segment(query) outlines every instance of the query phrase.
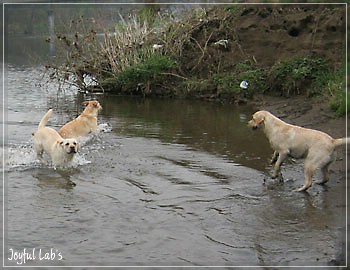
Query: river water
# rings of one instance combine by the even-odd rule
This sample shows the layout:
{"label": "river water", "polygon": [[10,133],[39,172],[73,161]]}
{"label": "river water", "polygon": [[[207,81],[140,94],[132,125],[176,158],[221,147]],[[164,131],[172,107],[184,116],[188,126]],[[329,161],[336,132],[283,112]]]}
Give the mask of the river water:
{"label": "river water", "polygon": [[[69,87],[58,89],[58,85],[46,82],[39,66],[24,65],[18,54],[9,54],[5,75],[5,147],[3,153],[5,157],[4,179],[5,183],[5,265],[48,266],[54,265],[71,266],[253,266],[266,270],[271,266],[326,266],[345,261],[345,190],[338,187],[345,177],[334,179],[325,187],[315,185],[306,193],[291,192],[303,183],[302,162],[286,162],[282,171],[288,177],[283,184],[268,178],[268,163],[272,152],[265,137],[260,131],[254,132],[247,128],[247,122],[256,108],[195,101],[151,99],[105,95],[84,95]],[[47,110],[52,107],[54,111],[48,125],[56,129],[77,116],[83,109],[81,103],[89,99],[98,99],[103,107],[98,119],[100,133],[85,138],[71,168],[57,170],[43,165],[36,159],[32,146],[32,133]],[[24,263],[17,254],[27,252],[27,259]]]}

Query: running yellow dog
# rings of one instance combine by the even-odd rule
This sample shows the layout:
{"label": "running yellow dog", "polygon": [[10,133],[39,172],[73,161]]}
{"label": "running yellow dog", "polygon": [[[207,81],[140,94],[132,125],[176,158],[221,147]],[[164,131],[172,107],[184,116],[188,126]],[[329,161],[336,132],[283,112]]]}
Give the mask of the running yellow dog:
{"label": "running yellow dog", "polygon": [[83,103],[87,106],[86,107],[83,112],[75,119],[65,124],[58,132],[63,138],[76,138],[88,135],[88,134],[97,130],[97,120],[98,112],[103,108],[97,100],[92,101],[87,101]]}

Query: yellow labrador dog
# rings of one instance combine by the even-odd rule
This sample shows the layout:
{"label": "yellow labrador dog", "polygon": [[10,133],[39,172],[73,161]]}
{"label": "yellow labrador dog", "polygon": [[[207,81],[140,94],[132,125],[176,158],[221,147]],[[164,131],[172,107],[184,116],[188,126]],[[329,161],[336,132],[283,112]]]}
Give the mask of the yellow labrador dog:
{"label": "yellow labrador dog", "polygon": [[75,119],[71,121],[66,124],[60,129],[58,133],[64,138],[76,138],[88,135],[88,134],[97,130],[97,120],[98,112],[103,108],[97,100],[87,101],[83,103],[87,106],[82,113]]}
{"label": "yellow labrador dog", "polygon": [[253,114],[252,120],[248,121],[248,126],[252,127],[253,129],[262,128],[264,132],[269,140],[270,144],[274,151],[272,163],[275,163],[272,177],[275,178],[281,175],[280,167],[285,158],[289,156],[296,158],[305,158],[304,172],[305,178],[305,184],[297,191],[303,191],[308,189],[312,184],[312,177],[314,176],[316,169],[320,168],[324,178],[317,184],[325,184],[329,179],[329,168],[334,159],[334,150],[339,146],[349,142],[349,138],[334,139],[327,134],[320,131],[305,128],[289,124],[286,123],[267,111],[259,111]]}
{"label": "yellow labrador dog", "polygon": [[50,157],[52,161],[52,165],[55,167],[68,165],[72,160],[75,154],[77,153],[79,146],[75,139],[64,139],[59,135],[57,131],[49,127],[45,127],[47,122],[52,113],[52,109],[50,109],[43,117],[39,123],[38,130],[33,133],[34,138],[33,141],[34,149],[36,153],[38,158],[42,163],[47,164],[43,158],[43,152],[47,153]]}

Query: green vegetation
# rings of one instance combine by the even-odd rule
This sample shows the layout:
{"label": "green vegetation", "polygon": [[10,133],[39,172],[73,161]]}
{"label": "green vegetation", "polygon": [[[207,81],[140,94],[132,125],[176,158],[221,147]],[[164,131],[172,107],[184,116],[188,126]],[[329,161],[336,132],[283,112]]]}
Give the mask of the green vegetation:
{"label": "green vegetation", "polygon": [[[345,83],[345,67],[336,70],[323,57],[312,55],[305,55],[284,59],[271,66],[260,66],[255,58],[245,53],[231,28],[241,11],[233,5],[211,11],[201,8],[192,9],[182,14],[180,20],[168,15],[164,16],[158,14],[157,7],[139,9],[138,15],[131,16],[116,25],[113,34],[107,32],[99,39],[91,21],[82,17],[71,21],[70,29],[65,29],[70,35],[56,34],[64,57],[48,66],[49,70],[54,70],[52,77],[62,80],[68,80],[81,89],[111,91],[115,93],[147,95],[167,95],[179,97],[190,97],[228,100],[233,101],[250,99],[255,93],[276,94],[287,97],[304,93],[308,96],[326,95],[331,101],[331,106],[340,116],[350,109],[346,102]],[[87,75],[92,76],[98,85],[91,87],[83,79]],[[249,84],[248,90],[241,89],[239,85],[245,79]],[[224,36],[228,39],[227,43],[217,44]],[[232,62],[234,50],[240,52]]]}
{"label": "green vegetation", "polygon": [[239,86],[241,81],[245,80],[245,81],[249,82],[249,92],[248,96],[251,97],[255,93],[261,93],[266,91],[268,87],[266,83],[266,71],[262,68],[251,62],[247,61],[244,62],[240,62],[236,64],[231,72],[225,73],[219,73],[214,76],[214,80],[217,86],[218,90],[224,91],[231,91],[237,94],[243,91]]}
{"label": "green vegetation", "polygon": [[349,112],[350,108],[349,103],[347,103],[346,96],[346,92],[343,90],[339,91],[337,91],[331,102],[331,108],[335,111],[337,115],[341,116],[346,114],[346,112]]}
{"label": "green vegetation", "polygon": [[320,93],[320,89],[323,88],[327,81],[328,74],[330,73],[330,69],[325,60],[321,58],[307,56],[305,57],[296,56],[276,64],[269,70],[269,77],[271,84],[273,90],[281,90],[283,95],[288,96],[292,93],[299,94],[302,90],[306,89],[309,96],[315,95]]}
{"label": "green vegetation", "polygon": [[306,93],[309,96],[321,95],[330,97],[330,107],[339,115],[344,115],[350,108],[349,104],[346,101],[345,78],[345,64],[338,70],[335,71],[331,69],[327,62],[321,58],[308,56],[304,57],[296,56],[292,58],[276,64],[269,70],[270,91],[282,91],[281,94],[287,96],[294,94]]}
{"label": "green vegetation", "polygon": [[346,113],[350,111],[350,106],[348,102],[347,101],[347,95],[345,87],[346,71],[345,63],[340,69],[339,71],[331,75],[325,87],[325,91],[331,96],[331,104],[330,102],[331,109],[335,111],[337,115],[341,116],[346,114]]}
{"label": "green vegetation", "polygon": [[138,82],[138,84],[145,84],[151,82],[153,84],[161,82],[163,73],[171,69],[175,64],[171,58],[167,56],[158,54],[155,54],[144,60],[141,63],[131,66],[120,73],[117,77],[118,80],[124,89],[131,89],[135,86],[135,82]]}
{"label": "green vegetation", "polygon": [[210,92],[211,86],[210,88],[211,82],[208,80],[204,79],[200,80],[197,78],[194,77],[183,81],[181,85],[181,87],[180,94],[186,96],[186,95],[189,96],[196,94],[194,93],[203,94],[211,94]]}
{"label": "green vegetation", "polygon": [[151,26],[153,27],[157,22],[158,16],[157,12],[159,9],[158,5],[150,5],[142,8],[137,12],[137,16],[140,21],[142,22],[146,22]]}

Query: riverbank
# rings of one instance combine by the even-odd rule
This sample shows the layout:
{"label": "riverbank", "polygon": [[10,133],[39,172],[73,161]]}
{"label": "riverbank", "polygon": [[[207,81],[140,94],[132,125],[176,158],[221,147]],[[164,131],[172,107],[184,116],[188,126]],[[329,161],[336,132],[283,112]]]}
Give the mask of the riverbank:
{"label": "riverbank", "polygon": [[[152,9],[145,8],[147,16],[140,17],[136,15],[124,20],[124,24],[117,26],[115,33],[107,33],[99,37],[94,29],[83,27],[90,22],[83,19],[74,22],[69,31],[71,35],[57,33],[57,38],[64,56],[63,64],[52,63],[47,66],[55,79],[68,80],[83,91],[96,91],[109,92],[114,94],[201,99],[240,103],[258,94],[280,95],[286,97],[297,95],[318,96],[326,95],[331,98],[334,110],[338,110],[339,114],[345,114],[344,94],[346,27],[344,5],[243,5],[212,6],[190,9],[176,19],[163,15]],[[249,82],[248,91],[242,90],[239,86],[242,79]]]}

